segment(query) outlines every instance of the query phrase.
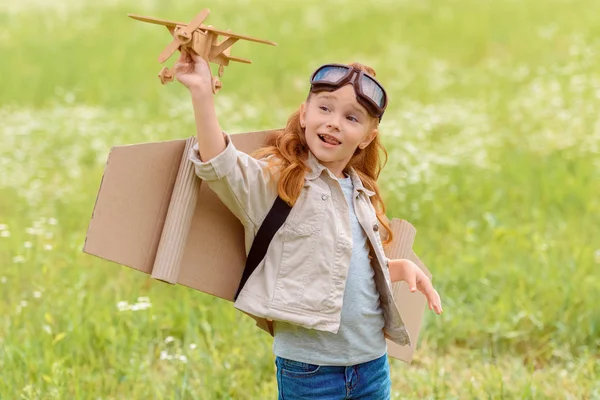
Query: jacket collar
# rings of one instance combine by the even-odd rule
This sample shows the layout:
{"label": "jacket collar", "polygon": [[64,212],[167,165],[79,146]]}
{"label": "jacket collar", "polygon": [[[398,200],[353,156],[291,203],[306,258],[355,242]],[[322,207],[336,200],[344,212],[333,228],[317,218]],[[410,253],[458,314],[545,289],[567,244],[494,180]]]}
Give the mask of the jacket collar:
{"label": "jacket collar", "polygon": [[[309,149],[307,164],[310,169],[310,171],[306,173],[305,180],[311,181],[319,178],[324,171],[333,179],[337,179],[329,169],[321,164],[317,158],[313,154]],[[354,187],[356,191],[361,191],[370,197],[375,195],[375,192],[365,188],[360,178],[354,169],[351,167],[347,171],[352,181]]]}

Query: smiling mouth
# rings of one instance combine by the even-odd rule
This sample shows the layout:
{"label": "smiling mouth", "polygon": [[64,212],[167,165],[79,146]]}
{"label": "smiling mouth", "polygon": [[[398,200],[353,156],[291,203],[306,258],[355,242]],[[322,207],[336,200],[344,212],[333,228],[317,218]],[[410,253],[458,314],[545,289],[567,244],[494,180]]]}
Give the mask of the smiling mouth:
{"label": "smiling mouth", "polygon": [[325,134],[318,134],[319,139],[324,142],[333,145],[340,145],[341,143],[338,139],[333,136]]}

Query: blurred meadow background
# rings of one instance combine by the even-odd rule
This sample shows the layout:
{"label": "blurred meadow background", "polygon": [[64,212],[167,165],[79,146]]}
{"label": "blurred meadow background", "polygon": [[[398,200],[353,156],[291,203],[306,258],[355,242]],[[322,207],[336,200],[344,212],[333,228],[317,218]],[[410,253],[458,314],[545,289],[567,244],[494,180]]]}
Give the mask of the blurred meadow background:
{"label": "blurred meadow background", "polygon": [[233,133],[282,127],[306,96],[309,74],[322,63],[359,61],[375,68],[391,99],[380,129],[390,158],[380,180],[390,216],[409,220],[419,229],[414,249],[431,269],[446,310],[439,318],[428,312],[413,365],[391,360],[394,398],[413,399],[600,399],[600,23],[599,0],[526,0],[252,1],[64,0],[1,1],[0,7],[0,399],[276,399],[275,369],[271,338],[226,302],[186,288],[159,283],[140,273],[81,252],[110,146],[184,138],[195,134],[190,96],[180,84],[159,85],[157,56],[171,40],[165,28],[130,20],[127,12],[187,22],[204,7],[212,9],[208,24],[279,43],[278,47],[238,42],[232,54],[251,59],[253,64],[226,67],[216,106],[223,130]]}

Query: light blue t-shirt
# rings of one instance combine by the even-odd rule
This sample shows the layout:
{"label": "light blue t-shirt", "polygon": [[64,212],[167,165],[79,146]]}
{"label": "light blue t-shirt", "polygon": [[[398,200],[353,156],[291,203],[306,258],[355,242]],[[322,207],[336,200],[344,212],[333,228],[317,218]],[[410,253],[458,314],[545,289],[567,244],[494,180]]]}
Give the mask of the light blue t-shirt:
{"label": "light blue t-shirt", "polygon": [[352,254],[344,293],[340,327],[337,334],[304,328],[290,323],[275,321],[273,351],[276,356],[312,364],[346,366],[367,362],[380,357],[387,352],[387,346],[383,332],[384,322],[383,312],[380,307],[379,294],[375,285],[374,274],[369,257],[368,239],[356,217],[353,202],[353,186],[350,176],[339,181],[348,203],[352,230]]}

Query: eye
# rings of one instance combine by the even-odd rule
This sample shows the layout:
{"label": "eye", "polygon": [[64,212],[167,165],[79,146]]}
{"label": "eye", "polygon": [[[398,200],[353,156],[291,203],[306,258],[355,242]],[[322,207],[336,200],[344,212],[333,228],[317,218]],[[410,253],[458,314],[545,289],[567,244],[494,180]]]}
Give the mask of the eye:
{"label": "eye", "polygon": [[346,118],[352,122],[359,122],[357,118],[351,115],[347,116]]}
{"label": "eye", "polygon": [[323,105],[319,106],[319,108],[323,111],[327,111],[325,112],[329,111],[329,108],[327,106]]}

